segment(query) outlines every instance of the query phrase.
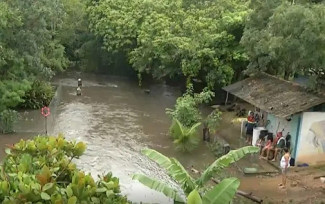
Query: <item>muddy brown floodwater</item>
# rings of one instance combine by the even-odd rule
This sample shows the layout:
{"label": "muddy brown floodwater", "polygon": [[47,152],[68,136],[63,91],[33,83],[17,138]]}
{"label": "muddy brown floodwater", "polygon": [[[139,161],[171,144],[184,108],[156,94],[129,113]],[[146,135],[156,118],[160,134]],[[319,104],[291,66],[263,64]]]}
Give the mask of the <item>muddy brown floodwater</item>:
{"label": "muddy brown floodwater", "polygon": [[[213,161],[214,157],[203,142],[197,150],[190,153],[181,153],[174,150],[173,143],[167,135],[171,120],[165,115],[165,108],[172,107],[180,93],[178,89],[163,84],[150,86],[151,93],[147,94],[133,82],[126,79],[110,77],[88,75],[83,77],[82,96],[76,96],[77,76],[56,79],[55,82],[59,87],[56,94],[54,102],[50,105],[52,113],[48,120],[48,128],[49,134],[56,135],[62,132],[68,140],[84,141],[87,145],[86,153],[76,162],[79,168],[95,176],[110,171],[120,179],[122,193],[126,195],[132,202],[159,203],[170,203],[174,202],[162,194],[151,190],[138,182],[131,179],[133,174],[140,173],[162,180],[177,188],[175,184],[163,170],[140,153],[141,148],[149,147],[155,149],[168,156],[176,157],[187,169],[193,165],[199,169],[202,169]],[[1,143],[15,143],[20,136],[26,138],[29,136],[44,133],[44,120],[40,115],[39,111],[23,112],[21,119],[17,126],[15,135],[1,136]]]}

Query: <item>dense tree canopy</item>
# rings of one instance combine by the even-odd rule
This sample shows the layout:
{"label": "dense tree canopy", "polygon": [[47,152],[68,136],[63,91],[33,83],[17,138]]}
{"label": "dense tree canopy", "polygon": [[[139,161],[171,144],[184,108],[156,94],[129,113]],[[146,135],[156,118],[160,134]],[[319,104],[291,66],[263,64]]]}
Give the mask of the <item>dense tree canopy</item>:
{"label": "dense tree canopy", "polygon": [[253,0],[251,3],[252,12],[249,17],[246,26],[244,34],[242,38],[242,42],[245,47],[250,60],[248,71],[261,70],[275,75],[279,75],[287,79],[297,74],[308,75],[312,75],[320,77],[324,77],[325,58],[325,5],[320,1],[287,1],[281,0],[269,1]]}
{"label": "dense tree canopy", "polygon": [[230,82],[234,74],[234,70],[241,71],[245,66],[246,57],[239,43],[243,27],[244,19],[248,12],[247,4],[237,0],[227,1],[222,0],[208,1],[184,1],[180,0],[174,1],[128,0],[129,1],[115,0],[109,0],[107,1],[96,1],[93,5],[89,7],[89,13],[92,31],[99,36],[103,37],[105,48],[111,52],[123,51],[127,54],[134,69],[140,73],[144,72],[149,73],[156,78],[171,77],[182,75],[191,78],[197,77],[207,81],[208,86],[213,88],[217,85],[223,85]]}
{"label": "dense tree canopy", "polygon": [[[43,99],[38,97],[39,105],[45,105],[51,98],[51,87],[47,84],[41,82],[42,86],[37,86],[39,80],[43,81],[47,81],[56,73],[64,70],[71,65],[71,62],[76,61],[76,52],[82,45],[81,35],[89,30],[86,21],[86,4],[81,0],[76,0],[72,1],[62,0],[49,1],[43,0],[37,2],[29,0],[24,1],[14,0],[4,0],[0,2],[0,112],[8,108],[13,108],[20,104],[30,100],[29,96],[34,94],[27,94],[34,91],[33,89],[46,90],[50,93],[40,93],[40,95],[50,97]],[[34,103],[21,104],[23,107],[32,108],[37,108],[40,106]]]}

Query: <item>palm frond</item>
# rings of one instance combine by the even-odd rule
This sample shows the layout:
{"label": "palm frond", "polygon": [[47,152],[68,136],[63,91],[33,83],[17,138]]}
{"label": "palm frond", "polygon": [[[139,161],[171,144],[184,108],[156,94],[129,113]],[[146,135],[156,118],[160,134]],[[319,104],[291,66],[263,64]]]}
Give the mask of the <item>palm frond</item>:
{"label": "palm frond", "polygon": [[221,204],[230,203],[233,199],[236,192],[240,184],[239,180],[236,178],[228,178],[221,181],[221,182],[212,189],[210,191],[206,192],[202,199],[203,200],[203,204]]}
{"label": "palm frond", "polygon": [[168,170],[168,171],[170,175],[176,182],[182,186],[182,188],[187,195],[192,191],[195,189],[195,184],[193,179],[179,161],[174,158],[169,159],[171,160],[172,164]]}
{"label": "palm frond", "polygon": [[149,188],[162,193],[166,196],[173,199],[173,200],[181,203],[185,203],[184,199],[179,195],[177,190],[169,187],[168,185],[157,180],[153,178],[148,177],[144,175],[139,174],[135,174],[132,178],[133,180],[137,180]]}
{"label": "palm frond", "polygon": [[236,150],[232,150],[227,154],[219,158],[215,161],[207,168],[196,182],[199,186],[202,186],[208,181],[219,171],[227,167],[231,164],[239,160],[248,154],[255,153],[259,152],[260,148],[251,146],[247,146]]}

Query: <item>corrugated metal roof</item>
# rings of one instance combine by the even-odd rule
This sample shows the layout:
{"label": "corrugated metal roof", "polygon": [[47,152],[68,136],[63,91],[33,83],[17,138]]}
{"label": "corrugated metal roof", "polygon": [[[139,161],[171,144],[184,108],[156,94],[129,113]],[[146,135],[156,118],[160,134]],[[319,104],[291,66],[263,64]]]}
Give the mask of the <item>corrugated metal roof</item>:
{"label": "corrugated metal roof", "polygon": [[308,91],[303,87],[299,85],[292,82],[286,81],[264,73],[259,73],[254,76],[248,78],[230,85],[223,88],[226,91],[246,101],[263,110],[276,116],[284,118],[293,114],[307,110],[317,105],[325,103],[325,94],[321,93],[312,93]]}

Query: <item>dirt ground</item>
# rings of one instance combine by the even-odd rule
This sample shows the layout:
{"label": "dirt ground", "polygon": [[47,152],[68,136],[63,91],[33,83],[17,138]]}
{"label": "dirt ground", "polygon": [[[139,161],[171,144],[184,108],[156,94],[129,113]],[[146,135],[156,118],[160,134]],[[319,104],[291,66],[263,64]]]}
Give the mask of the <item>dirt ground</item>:
{"label": "dirt ground", "polygon": [[287,177],[287,189],[279,189],[278,184],[281,183],[281,174],[274,176],[270,177],[264,176],[244,177],[240,179],[241,181],[240,190],[248,192],[252,192],[256,196],[263,199],[264,203],[286,203],[309,204],[318,204],[325,203],[325,184],[322,183],[319,178],[315,179],[313,177],[321,176],[325,176],[325,168],[323,167],[318,168],[308,167],[294,167],[289,170]]}
{"label": "dirt ground", "polygon": [[[325,165],[321,167],[290,167],[287,177],[287,190],[279,189],[278,184],[281,183],[281,174],[277,173],[272,175],[240,176],[241,185],[239,189],[246,192],[251,193],[259,198],[263,199],[263,203],[271,204],[282,203],[312,204],[318,204],[325,203],[325,184],[322,184],[319,178],[315,179],[313,177],[321,176],[325,176]],[[241,119],[236,117],[234,112],[223,112],[223,120],[217,133],[220,136],[226,140],[232,147],[232,149],[241,147],[246,145],[243,138],[240,135],[240,129]],[[245,199],[240,199],[240,203],[254,203],[244,198]],[[263,162],[267,163],[267,161],[258,161],[257,163]],[[277,165],[278,161],[274,164]]]}

